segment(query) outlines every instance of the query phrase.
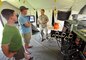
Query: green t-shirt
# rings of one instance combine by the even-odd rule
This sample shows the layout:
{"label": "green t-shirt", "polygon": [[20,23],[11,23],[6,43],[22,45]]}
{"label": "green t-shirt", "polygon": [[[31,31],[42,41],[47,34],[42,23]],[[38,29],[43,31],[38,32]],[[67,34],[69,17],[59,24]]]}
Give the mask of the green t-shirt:
{"label": "green t-shirt", "polygon": [[13,52],[14,51],[18,51],[22,46],[22,41],[21,36],[18,29],[14,26],[9,26],[6,24],[4,28],[3,33],[2,44],[9,44],[9,50]]}

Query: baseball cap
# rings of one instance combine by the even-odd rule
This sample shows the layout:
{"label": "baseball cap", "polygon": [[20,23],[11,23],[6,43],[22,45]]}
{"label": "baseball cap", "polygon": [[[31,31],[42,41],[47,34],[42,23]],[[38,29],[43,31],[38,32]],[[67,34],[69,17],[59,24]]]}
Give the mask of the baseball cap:
{"label": "baseball cap", "polygon": [[28,10],[29,9],[24,6],[20,6],[20,11],[24,10]]}

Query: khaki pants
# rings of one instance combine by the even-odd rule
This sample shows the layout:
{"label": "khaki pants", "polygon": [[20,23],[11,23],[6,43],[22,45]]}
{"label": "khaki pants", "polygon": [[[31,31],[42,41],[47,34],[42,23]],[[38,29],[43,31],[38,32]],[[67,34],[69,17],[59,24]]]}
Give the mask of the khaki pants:
{"label": "khaki pants", "polygon": [[25,44],[29,44],[30,42],[31,37],[31,33],[25,33],[27,34],[23,34],[23,36]]}
{"label": "khaki pants", "polygon": [[[43,27],[40,25],[39,28],[40,26],[40,30],[42,37],[42,39],[46,39],[47,35],[48,35],[48,31],[47,26]],[[44,34],[44,32],[45,32],[45,33]],[[46,36],[46,37],[45,38],[45,36]]]}

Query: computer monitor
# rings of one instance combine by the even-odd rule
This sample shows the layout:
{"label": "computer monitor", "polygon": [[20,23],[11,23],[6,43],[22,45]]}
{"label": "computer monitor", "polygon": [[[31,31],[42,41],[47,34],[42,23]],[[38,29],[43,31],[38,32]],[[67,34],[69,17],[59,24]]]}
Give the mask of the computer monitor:
{"label": "computer monitor", "polygon": [[28,17],[27,15],[29,22],[33,23],[34,21],[35,23],[35,16],[33,15],[29,15]]}

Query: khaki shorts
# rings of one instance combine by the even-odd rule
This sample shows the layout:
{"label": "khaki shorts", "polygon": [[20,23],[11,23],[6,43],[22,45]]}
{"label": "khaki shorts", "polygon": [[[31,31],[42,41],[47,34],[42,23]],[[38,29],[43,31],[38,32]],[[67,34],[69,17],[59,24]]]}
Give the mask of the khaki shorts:
{"label": "khaki shorts", "polygon": [[24,58],[25,57],[24,54],[25,52],[23,46],[16,52],[18,53],[14,55],[15,60],[19,60]]}
{"label": "khaki shorts", "polygon": [[23,34],[25,44],[29,44],[30,42],[31,37],[31,33],[25,33],[27,34]]}

